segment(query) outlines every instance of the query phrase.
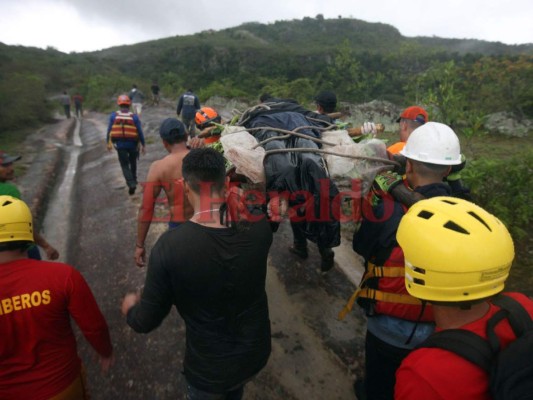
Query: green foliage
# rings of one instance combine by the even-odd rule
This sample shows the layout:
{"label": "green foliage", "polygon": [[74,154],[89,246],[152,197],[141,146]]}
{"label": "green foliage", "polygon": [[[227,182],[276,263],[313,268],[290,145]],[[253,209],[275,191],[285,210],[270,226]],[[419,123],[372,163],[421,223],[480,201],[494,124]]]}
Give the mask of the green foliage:
{"label": "green foliage", "polygon": [[336,48],[333,63],[328,66],[326,75],[331,87],[338,88],[338,93],[339,97],[351,100],[363,100],[369,89],[370,81],[369,83],[368,75],[360,63],[356,54],[348,40],[344,40],[344,42]]}
{"label": "green foliage", "polygon": [[103,111],[107,111],[116,108],[116,98],[121,94],[128,94],[131,88],[131,79],[123,76],[112,76],[96,75],[88,78],[86,89],[86,103],[85,107],[88,108]]}
{"label": "green foliage", "polygon": [[436,62],[428,70],[420,75],[416,81],[416,84],[421,91],[425,93],[421,99],[421,103],[426,105],[431,116],[431,120],[436,120],[451,126],[454,128],[457,127],[458,122],[462,120],[466,107],[464,92],[461,89],[461,76],[455,62],[452,60],[444,63]]}
{"label": "green foliage", "polygon": [[[192,35],[162,39],[133,45],[116,47],[97,52],[64,54],[52,48],[45,50],[0,44],[0,114],[0,129],[46,121],[53,108],[45,101],[66,90],[71,95],[78,91],[85,99],[85,108],[107,111],[114,106],[114,98],[121,93],[127,93],[134,82],[148,96],[151,82],[157,79],[163,96],[174,101],[189,86],[204,100],[214,95],[252,100],[265,91],[280,97],[292,97],[306,105],[320,89],[335,91],[340,101],[357,102],[384,99],[403,105],[415,102],[434,106],[432,117],[464,130],[466,136],[479,132],[476,123],[478,116],[497,111],[513,111],[520,117],[533,115],[533,45],[507,46],[499,43],[431,38],[405,38],[392,26],[346,18],[325,19],[320,13],[315,18],[307,17],[301,20],[277,21],[272,24],[249,23],[216,32],[211,30]],[[20,81],[24,89],[29,81],[36,83],[31,97],[16,88],[14,81]],[[13,101],[12,95],[23,97]]]}
{"label": "green foliage", "polygon": [[517,57],[485,57],[475,62],[465,73],[465,78],[470,83],[469,87],[475,90],[471,92],[469,100],[473,106],[492,112],[498,112],[504,110],[512,111],[521,118],[526,117],[533,117],[533,63],[533,56],[522,55]]}
{"label": "green foliage", "polygon": [[201,88],[197,93],[198,96],[202,102],[205,101],[211,97],[218,96],[229,98],[238,98],[247,97],[247,93],[241,89],[234,86],[232,81],[228,79],[220,79],[222,80],[212,82],[206,87]]}
{"label": "green foliage", "polygon": [[47,119],[52,106],[46,99],[45,84],[44,79],[36,75],[25,73],[12,73],[9,79],[0,80],[0,130],[5,130],[37,126],[40,121]]}
{"label": "green foliage", "polygon": [[482,158],[470,162],[462,173],[463,178],[473,193],[475,202],[502,220],[516,240],[521,240],[525,238],[533,220],[533,207],[531,207],[531,189],[533,185],[533,151],[527,150],[522,153],[503,159]]}
{"label": "green foliage", "polygon": [[261,94],[266,93],[279,98],[293,99],[302,104],[306,104],[310,102],[317,93],[316,85],[308,78],[302,78],[289,81],[282,79],[261,79],[262,86],[260,92]]}

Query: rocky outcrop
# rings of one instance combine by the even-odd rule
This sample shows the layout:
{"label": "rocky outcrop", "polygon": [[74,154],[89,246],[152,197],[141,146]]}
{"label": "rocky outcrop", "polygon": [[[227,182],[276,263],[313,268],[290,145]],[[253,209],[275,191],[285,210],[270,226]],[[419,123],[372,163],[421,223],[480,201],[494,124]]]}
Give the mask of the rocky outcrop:
{"label": "rocky outcrop", "polygon": [[360,125],[364,122],[368,122],[381,123],[387,127],[396,122],[397,119],[403,109],[395,104],[386,101],[376,100],[371,101],[371,102],[359,104],[341,103],[339,107],[338,107],[341,112],[345,113],[349,116],[349,120],[356,126]]}
{"label": "rocky outcrop", "polygon": [[484,122],[485,129],[491,134],[515,137],[525,137],[531,134],[533,130],[533,120],[529,119],[522,119],[520,122],[514,113],[506,112],[498,112],[487,116]]}

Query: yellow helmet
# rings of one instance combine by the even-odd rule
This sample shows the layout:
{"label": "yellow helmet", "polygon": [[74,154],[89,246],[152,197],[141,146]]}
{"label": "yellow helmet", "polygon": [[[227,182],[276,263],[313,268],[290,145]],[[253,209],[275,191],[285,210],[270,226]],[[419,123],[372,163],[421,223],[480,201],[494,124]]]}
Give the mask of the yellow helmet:
{"label": "yellow helmet", "polygon": [[449,197],[436,197],[426,200],[422,200],[411,207],[402,219],[397,232],[397,240],[404,253],[405,259],[405,282],[407,290],[412,296],[425,300],[443,302],[459,302],[487,298],[503,290],[514,256],[514,248],[512,239],[507,229],[497,218],[478,206],[465,200]]}
{"label": "yellow helmet", "polygon": [[19,241],[28,241],[33,242],[33,232],[32,217],[29,207],[21,200],[10,196],[2,195],[0,198],[0,243]]}

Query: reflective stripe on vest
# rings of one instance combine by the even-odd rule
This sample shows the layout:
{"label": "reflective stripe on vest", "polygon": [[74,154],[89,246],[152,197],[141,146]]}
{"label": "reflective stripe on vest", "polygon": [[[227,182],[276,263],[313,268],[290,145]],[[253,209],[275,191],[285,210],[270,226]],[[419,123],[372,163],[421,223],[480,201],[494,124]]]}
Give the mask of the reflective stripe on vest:
{"label": "reflective stripe on vest", "polygon": [[[384,266],[377,266],[371,262],[367,263],[367,269],[358,288],[353,294],[346,305],[339,313],[338,318],[342,320],[352,309],[354,304],[358,298],[365,298],[375,302],[374,308],[378,314],[387,315],[399,318],[415,321],[419,318],[422,310],[422,304],[420,300],[409,295],[405,288],[404,277],[404,258],[402,249],[398,246],[394,248]],[[367,286],[368,280],[374,278],[379,280],[386,279],[388,284],[382,285],[378,280],[378,285],[379,289],[372,288]],[[431,307],[426,307],[420,321],[428,321],[433,320],[432,311]],[[380,286],[386,286],[390,291],[385,290]]]}
{"label": "reflective stripe on vest", "polygon": [[138,134],[137,129],[133,120],[133,113],[129,112],[125,113],[117,110],[115,117],[110,133],[110,141],[138,141]]}

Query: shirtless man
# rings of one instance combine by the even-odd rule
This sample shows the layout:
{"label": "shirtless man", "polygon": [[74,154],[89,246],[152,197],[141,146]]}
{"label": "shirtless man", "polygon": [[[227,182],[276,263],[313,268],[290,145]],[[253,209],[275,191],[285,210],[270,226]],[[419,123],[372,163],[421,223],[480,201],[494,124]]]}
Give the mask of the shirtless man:
{"label": "shirtless man", "polygon": [[164,189],[168,202],[170,215],[169,228],[177,227],[181,223],[186,221],[193,215],[193,209],[183,191],[182,176],[182,161],[189,151],[187,147],[187,135],[185,127],[182,122],[174,118],[166,118],[160,126],[160,136],[164,146],[169,154],[160,160],[154,161],[151,165],[144,185],[143,200],[138,214],[137,233],[137,238],[134,258],[137,266],[142,268],[145,264],[146,253],[145,248],[145,240],[153,218],[155,203],[158,196]]}

